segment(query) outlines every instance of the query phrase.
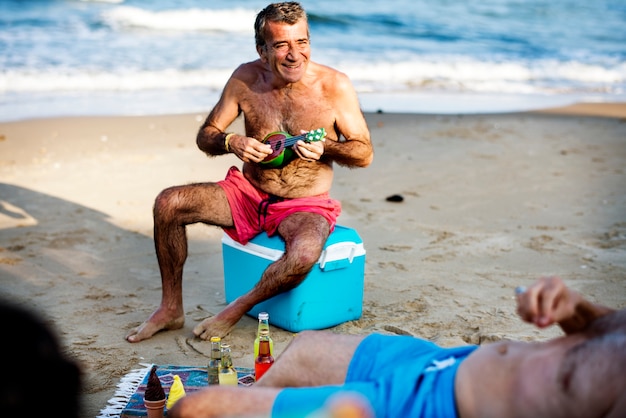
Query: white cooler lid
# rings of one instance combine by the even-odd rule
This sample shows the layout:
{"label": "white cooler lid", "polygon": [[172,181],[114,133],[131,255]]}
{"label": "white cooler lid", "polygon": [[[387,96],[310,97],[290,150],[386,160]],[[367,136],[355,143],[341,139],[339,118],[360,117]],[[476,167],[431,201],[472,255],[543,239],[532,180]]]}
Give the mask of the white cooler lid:
{"label": "white cooler lid", "polygon": [[[323,269],[326,263],[347,259],[351,264],[355,257],[364,256],[366,252],[362,242],[357,243],[349,241],[344,241],[329,245],[323,250],[318,262]],[[283,254],[282,250],[275,249],[249,242],[245,245],[240,244],[225,233],[222,238],[222,243],[229,246],[244,252],[273,261],[278,260]]]}

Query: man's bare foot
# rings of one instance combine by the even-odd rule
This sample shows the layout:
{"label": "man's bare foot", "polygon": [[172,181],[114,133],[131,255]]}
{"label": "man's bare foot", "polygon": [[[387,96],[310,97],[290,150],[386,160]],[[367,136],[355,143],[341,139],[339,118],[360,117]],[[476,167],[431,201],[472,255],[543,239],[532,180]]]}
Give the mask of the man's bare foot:
{"label": "man's bare foot", "polygon": [[128,332],[125,338],[128,342],[135,343],[152,337],[153,335],[162,330],[173,330],[183,328],[185,319],[184,313],[172,319],[165,314],[161,308],[159,308],[142,324]]}
{"label": "man's bare foot", "polygon": [[236,300],[228,305],[225,309],[215,316],[204,320],[194,328],[193,333],[198,337],[205,340],[209,340],[211,337],[216,336],[223,338],[228,335],[237,323],[246,312],[245,308]]}

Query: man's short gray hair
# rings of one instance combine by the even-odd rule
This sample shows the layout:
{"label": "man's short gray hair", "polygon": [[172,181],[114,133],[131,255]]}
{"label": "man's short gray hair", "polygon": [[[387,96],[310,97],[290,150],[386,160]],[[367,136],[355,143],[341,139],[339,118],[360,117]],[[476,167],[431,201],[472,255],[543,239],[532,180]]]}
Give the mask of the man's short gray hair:
{"label": "man's short gray hair", "polygon": [[[267,22],[279,22],[291,25],[295,24],[302,19],[307,20],[307,16],[303,7],[297,2],[283,2],[281,3],[272,3],[259,12],[256,18],[254,27],[255,29],[255,41],[257,47],[264,47],[266,43],[265,38],[265,31]],[[308,27],[307,29],[307,37],[308,35]]]}

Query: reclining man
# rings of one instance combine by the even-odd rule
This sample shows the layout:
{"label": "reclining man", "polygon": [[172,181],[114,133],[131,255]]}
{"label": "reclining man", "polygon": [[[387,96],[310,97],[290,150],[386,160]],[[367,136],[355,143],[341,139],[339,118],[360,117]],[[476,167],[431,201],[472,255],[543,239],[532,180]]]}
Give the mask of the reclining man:
{"label": "reclining man", "polygon": [[[261,232],[280,235],[285,241],[286,250],[282,257],[267,268],[253,289],[233,301],[220,312],[196,325],[194,334],[203,339],[227,335],[240,319],[258,303],[296,287],[303,281],[317,261],[341,211],[341,202],[330,198],[334,163],[353,168],[369,166],[373,159],[373,150],[368,127],[361,111],[356,92],[345,74],[310,60],[311,52],[307,14],[298,2],[272,3],[258,14],[255,23],[255,39],[259,59],[239,66],[228,81],[219,100],[200,129],[197,138],[198,147],[211,157],[233,153],[243,162],[242,170],[232,166],[224,181],[183,185],[165,189],[157,196],[154,207],[154,239],[162,283],[162,302],[144,323],[128,332],[125,339],[134,343],[150,338],[158,331],[183,328],[185,319],[183,304],[183,268],[187,255],[186,225],[197,223],[219,226],[235,241],[244,244]],[[273,154],[283,148],[283,141],[263,142],[267,135],[277,131],[300,137],[301,131],[314,132],[313,138],[298,141],[289,151],[293,159]],[[245,135],[224,132],[240,114],[245,122]],[[314,136],[323,127],[326,138]],[[267,157],[282,164],[267,164]]]}
{"label": "reclining man", "polygon": [[263,377],[253,387],[211,387],[189,395],[177,403],[167,415],[171,418],[246,416],[305,417],[322,407],[326,401],[339,394],[357,393],[368,400],[375,417],[497,417],[626,417],[626,309],[618,311],[592,303],[566,286],[559,277],[540,278],[531,288],[517,291],[517,312],[523,320],[542,328],[556,323],[565,332],[564,336],[541,342],[500,341],[482,346],[464,346],[453,348],[441,348],[430,342],[407,336],[386,336],[375,334],[368,336],[343,335],[322,331],[307,331],[297,335]]}

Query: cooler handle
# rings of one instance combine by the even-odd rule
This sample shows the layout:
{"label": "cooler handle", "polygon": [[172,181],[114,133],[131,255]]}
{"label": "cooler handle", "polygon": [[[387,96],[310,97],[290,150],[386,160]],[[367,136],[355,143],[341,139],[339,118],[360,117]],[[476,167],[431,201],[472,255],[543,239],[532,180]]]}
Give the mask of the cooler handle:
{"label": "cooler handle", "polygon": [[324,271],[333,270],[349,266],[353,261],[357,248],[357,244],[350,242],[339,242],[341,243],[332,244],[326,247],[322,253],[319,260],[320,269]]}

